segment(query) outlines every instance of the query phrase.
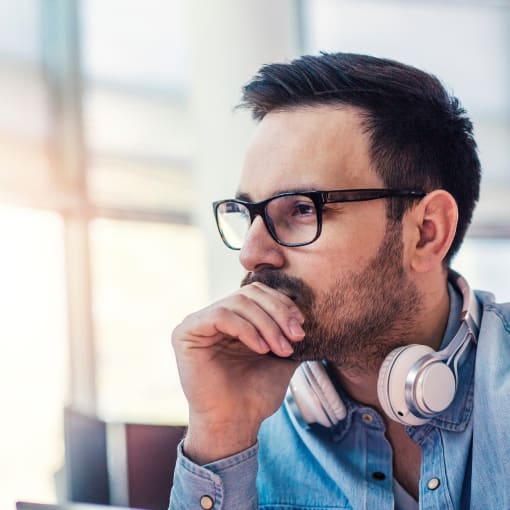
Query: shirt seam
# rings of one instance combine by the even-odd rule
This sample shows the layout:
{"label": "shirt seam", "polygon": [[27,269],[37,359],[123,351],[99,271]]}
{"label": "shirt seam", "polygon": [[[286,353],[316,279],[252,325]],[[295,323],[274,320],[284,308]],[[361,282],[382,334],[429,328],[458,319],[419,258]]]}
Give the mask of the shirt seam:
{"label": "shirt seam", "polygon": [[216,473],[205,470],[202,466],[196,466],[189,462],[185,459],[181,458],[180,461],[182,466],[187,472],[192,474],[206,481],[211,482],[216,485],[217,481],[213,478],[212,474],[217,477]]}
{"label": "shirt seam", "polygon": [[[258,443],[249,450],[241,452],[237,454],[231,458],[225,459],[220,460],[215,463],[210,463],[203,466],[204,468],[216,473],[216,470],[222,472],[238,466],[243,463],[257,456],[258,452]],[[219,465],[214,465],[217,463]]]}
{"label": "shirt seam", "polygon": [[442,431],[438,431],[439,433],[439,438],[441,446],[441,472],[442,470],[441,476],[444,481],[445,485],[445,493],[447,501],[448,509],[450,510],[454,510],[453,498],[452,497],[450,485],[450,481],[448,478],[445,455],[445,447],[443,433]]}
{"label": "shirt seam", "polygon": [[501,321],[504,328],[507,333],[510,333],[510,325],[503,314],[501,312],[498,306],[496,305],[490,304],[486,304],[484,307],[485,311],[487,311],[492,312],[498,316]]}

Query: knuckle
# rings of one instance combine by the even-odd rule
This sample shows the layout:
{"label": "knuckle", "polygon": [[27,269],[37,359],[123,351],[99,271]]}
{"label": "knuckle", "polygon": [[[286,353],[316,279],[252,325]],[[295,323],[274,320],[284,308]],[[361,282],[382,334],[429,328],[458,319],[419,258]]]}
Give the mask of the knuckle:
{"label": "knuckle", "polygon": [[280,328],[275,322],[270,322],[272,323],[267,324],[265,332],[266,336],[270,339],[274,341],[278,340],[282,333],[282,332]]}
{"label": "knuckle", "polygon": [[244,322],[238,326],[238,336],[242,337],[251,338],[257,335],[258,334],[256,329],[252,324],[248,322]]}
{"label": "knuckle", "polygon": [[250,286],[253,288],[260,289],[264,290],[263,289],[267,288],[267,286],[261,282],[256,281],[247,286],[250,287]]}
{"label": "knuckle", "polygon": [[181,332],[184,328],[186,319],[183,320],[183,321],[176,326],[173,330],[171,335],[171,339],[172,345],[176,346],[177,341],[178,342],[181,335]]}
{"label": "knuckle", "polygon": [[273,317],[279,322],[286,321],[287,317],[291,314],[290,308],[283,303],[279,302],[271,302],[271,308],[270,312]]}
{"label": "knuckle", "polygon": [[242,306],[247,306],[248,304],[252,302],[252,299],[245,294],[243,293],[239,293],[236,297],[238,303]]}
{"label": "knuckle", "polygon": [[224,304],[219,304],[211,309],[210,312],[210,320],[215,321],[224,321],[227,317],[229,315],[230,311],[226,305]]}
{"label": "knuckle", "polygon": [[182,323],[175,327],[171,335],[170,343],[173,350],[176,354],[180,353],[184,347],[188,329],[186,323],[182,321]]}
{"label": "knuckle", "polygon": [[293,305],[289,305],[285,303],[281,302],[278,303],[278,308],[281,313],[287,315],[292,313],[292,309],[295,308]]}

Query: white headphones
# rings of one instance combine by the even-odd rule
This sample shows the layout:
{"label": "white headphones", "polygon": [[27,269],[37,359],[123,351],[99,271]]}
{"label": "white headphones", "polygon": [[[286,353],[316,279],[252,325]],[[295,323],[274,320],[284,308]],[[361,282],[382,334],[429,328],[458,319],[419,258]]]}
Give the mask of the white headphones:
{"label": "white headphones", "polygon": [[[445,411],[454,399],[457,387],[457,363],[472,339],[476,344],[480,325],[480,311],[475,297],[464,277],[450,270],[449,278],[463,294],[463,304],[460,318],[461,324],[454,337],[445,349],[436,352],[431,347],[418,344],[411,344],[393,350],[385,359],[379,371],[377,391],[380,404],[387,416],[393,420],[406,425],[420,425]],[[302,425],[306,427],[314,422],[327,427],[333,427],[346,416],[346,408],[329,377],[323,363],[318,361],[310,361],[300,364],[290,382],[286,397],[286,402]]]}

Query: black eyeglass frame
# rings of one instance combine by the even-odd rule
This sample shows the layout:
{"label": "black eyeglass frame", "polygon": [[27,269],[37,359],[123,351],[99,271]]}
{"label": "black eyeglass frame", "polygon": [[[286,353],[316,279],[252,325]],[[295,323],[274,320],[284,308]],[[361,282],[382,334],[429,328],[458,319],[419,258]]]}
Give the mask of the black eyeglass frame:
{"label": "black eyeglass frame", "polygon": [[[423,191],[402,189],[373,188],[375,189],[359,189],[316,191],[288,192],[281,193],[259,202],[251,202],[238,199],[227,199],[213,202],[212,204],[217,227],[224,244],[229,248],[235,250],[242,249],[231,246],[227,241],[219,222],[218,209],[221,205],[228,202],[233,203],[238,203],[246,207],[250,215],[250,226],[253,222],[258,214],[263,220],[264,224],[274,241],[283,246],[290,247],[297,247],[309,245],[318,239],[322,230],[322,210],[324,205],[328,203],[338,203],[367,201],[385,198],[391,198],[398,197],[402,198],[419,199],[423,198],[427,193]],[[267,205],[273,200],[286,196],[304,196],[312,200],[315,207],[317,218],[317,231],[315,236],[312,240],[302,243],[286,243],[278,239],[272,223],[271,219],[267,213]]]}

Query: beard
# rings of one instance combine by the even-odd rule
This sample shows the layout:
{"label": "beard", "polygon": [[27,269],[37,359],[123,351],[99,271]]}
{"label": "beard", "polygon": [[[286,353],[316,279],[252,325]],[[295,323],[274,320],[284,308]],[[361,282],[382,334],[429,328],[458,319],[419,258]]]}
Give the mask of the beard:
{"label": "beard", "polygon": [[359,272],[350,271],[338,278],[330,288],[314,292],[302,279],[290,276],[277,270],[266,270],[256,273],[248,273],[240,285],[244,285],[257,281],[284,293],[294,301],[305,317],[303,328],[306,334],[302,342],[292,342],[294,352],[289,358],[297,361],[326,360],[341,369],[358,372],[378,369],[384,359],[393,349],[409,343],[409,336],[421,308],[421,297],[414,283],[406,275],[403,265],[402,227],[400,222],[388,222],[384,240],[376,253]]}

